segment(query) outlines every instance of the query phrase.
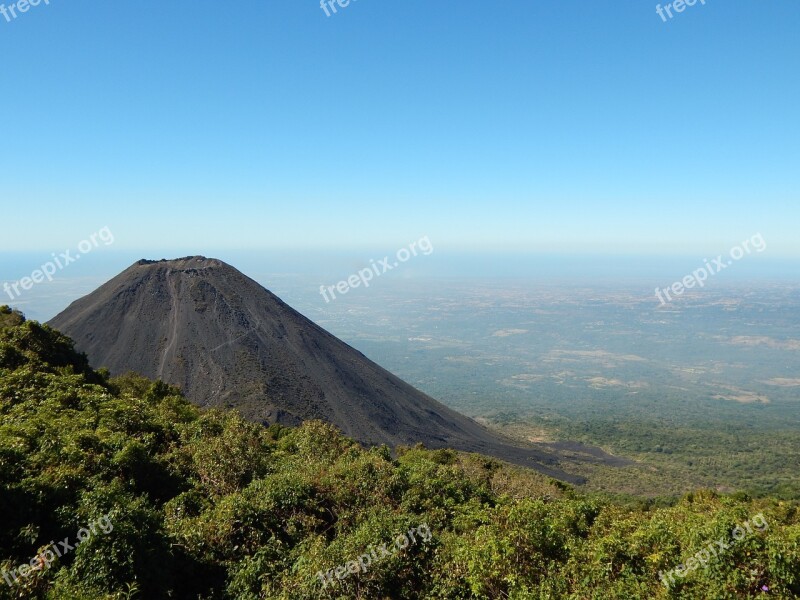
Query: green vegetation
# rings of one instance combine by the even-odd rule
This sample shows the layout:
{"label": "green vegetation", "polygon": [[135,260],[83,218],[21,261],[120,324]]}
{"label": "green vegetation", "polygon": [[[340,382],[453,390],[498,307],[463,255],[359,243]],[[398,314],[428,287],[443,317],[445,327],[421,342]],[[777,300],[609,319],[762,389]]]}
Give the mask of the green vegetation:
{"label": "green vegetation", "polygon": [[[323,423],[311,421],[298,428],[262,428],[231,413],[201,411],[188,403],[174,388],[133,375],[115,379],[91,370],[68,338],[3,307],[0,316],[0,568],[7,572],[27,562],[52,541],[62,540],[105,514],[113,524],[113,532],[94,536],[67,554],[10,586],[0,579],[0,599],[107,600],[113,599],[410,598],[450,599],[483,598],[800,598],[800,519],[797,503],[770,498],[753,499],[705,491],[689,494],[670,506],[617,504],[577,492],[560,482],[480,456],[410,447],[393,455],[385,448],[364,449]],[[357,559],[368,550],[424,523],[433,536],[324,589],[316,574]],[[754,532],[668,589],[658,580],[658,571],[669,571],[759,512],[770,526],[764,533]]]}
{"label": "green vegetation", "polygon": [[584,420],[550,417],[546,420],[530,415],[525,416],[506,414],[490,420],[493,424],[524,439],[534,436],[547,439],[581,441],[589,445],[600,446],[612,453],[634,459],[638,464],[622,469],[577,464],[566,467],[568,471],[585,475],[591,480],[586,490],[656,496],[679,495],[700,487],[711,488],[724,493],[743,492],[755,497],[771,497],[789,500],[800,499],[800,436],[795,428],[755,428],[746,424],[718,423],[700,423],[690,426],[674,422],[636,417],[626,420],[592,417]]}

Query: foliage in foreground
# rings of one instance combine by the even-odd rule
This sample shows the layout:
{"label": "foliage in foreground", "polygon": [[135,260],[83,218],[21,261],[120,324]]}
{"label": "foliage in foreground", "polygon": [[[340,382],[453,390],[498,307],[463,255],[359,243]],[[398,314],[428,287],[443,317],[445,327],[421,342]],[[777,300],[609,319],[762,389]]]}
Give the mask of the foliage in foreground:
{"label": "foliage in foreground", "polygon": [[[28,561],[51,541],[64,539],[101,515],[108,515],[114,527],[9,587],[0,577],[0,600],[25,598],[69,600],[127,598],[157,599],[368,598],[800,598],[800,520],[795,503],[697,492],[666,508],[619,506],[581,495],[559,482],[482,457],[412,448],[392,456],[386,448],[364,449],[321,422],[309,422],[296,429],[264,428],[244,421],[233,413],[203,412],[189,404],[174,388],[132,375],[115,379],[91,370],[67,337],[0,307],[0,568],[9,571]],[[754,532],[667,590],[657,573],[670,570],[759,512],[770,525],[764,533]],[[371,564],[366,572],[353,574],[324,588],[316,574],[356,560],[368,550],[425,523],[433,536]]]}

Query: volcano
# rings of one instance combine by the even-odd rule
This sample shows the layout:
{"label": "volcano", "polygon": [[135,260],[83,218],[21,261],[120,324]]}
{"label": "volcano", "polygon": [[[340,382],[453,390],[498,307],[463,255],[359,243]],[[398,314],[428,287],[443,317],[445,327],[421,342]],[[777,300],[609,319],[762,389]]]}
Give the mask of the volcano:
{"label": "volcano", "polygon": [[305,420],[320,419],[335,425],[346,435],[366,445],[386,444],[391,447],[421,443],[430,448],[447,448],[484,454],[531,468],[569,482],[583,481],[559,469],[560,450],[553,446],[523,446],[485,428],[477,422],[454,411],[406,383],[288,306],[271,292],[221,260],[194,256],[173,260],[140,260],[87,296],[74,302],[48,324],[73,338],[77,349],[85,353],[94,368],[107,367],[114,376],[132,371],[179,387],[192,402],[203,407],[233,408],[257,423],[295,425]]}

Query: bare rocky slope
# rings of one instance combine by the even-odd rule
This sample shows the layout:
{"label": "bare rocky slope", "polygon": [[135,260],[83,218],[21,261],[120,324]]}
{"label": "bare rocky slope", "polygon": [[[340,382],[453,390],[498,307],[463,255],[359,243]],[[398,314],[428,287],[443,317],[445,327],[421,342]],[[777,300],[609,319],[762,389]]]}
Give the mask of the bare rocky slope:
{"label": "bare rocky slope", "polygon": [[[573,483],[582,480],[559,469],[560,450],[544,445],[523,447],[490,431],[473,420],[450,409],[396,377],[285,304],[266,289],[223,261],[197,256],[171,260],[153,261],[141,260],[87,296],[78,299],[48,324],[73,338],[79,351],[85,352],[94,368],[107,367],[114,375],[133,371],[180,387],[191,401],[201,406],[235,408],[250,419],[264,423],[296,424],[306,419],[321,419],[334,424],[345,434],[365,444],[410,445],[420,442],[431,448],[447,448],[480,453],[532,468]],[[615,458],[602,453],[585,455],[587,460],[614,463]]]}

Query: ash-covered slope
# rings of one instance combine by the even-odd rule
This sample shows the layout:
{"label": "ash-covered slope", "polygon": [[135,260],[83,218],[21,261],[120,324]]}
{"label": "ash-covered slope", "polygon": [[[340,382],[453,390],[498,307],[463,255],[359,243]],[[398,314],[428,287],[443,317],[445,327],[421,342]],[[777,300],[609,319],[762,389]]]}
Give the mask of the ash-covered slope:
{"label": "ash-covered slope", "polygon": [[233,407],[256,422],[293,424],[316,418],[331,422],[349,436],[366,444],[409,445],[420,442],[431,448],[449,448],[482,453],[536,469],[567,481],[579,480],[557,469],[558,452],[545,446],[520,447],[418,391],[289,307],[265,288],[222,261],[197,256],[165,261],[139,261],[86,297],[74,302],[48,324],[73,338],[78,349],[87,354],[93,367],[108,367],[113,375],[133,371],[180,387],[191,401],[202,406]]}

